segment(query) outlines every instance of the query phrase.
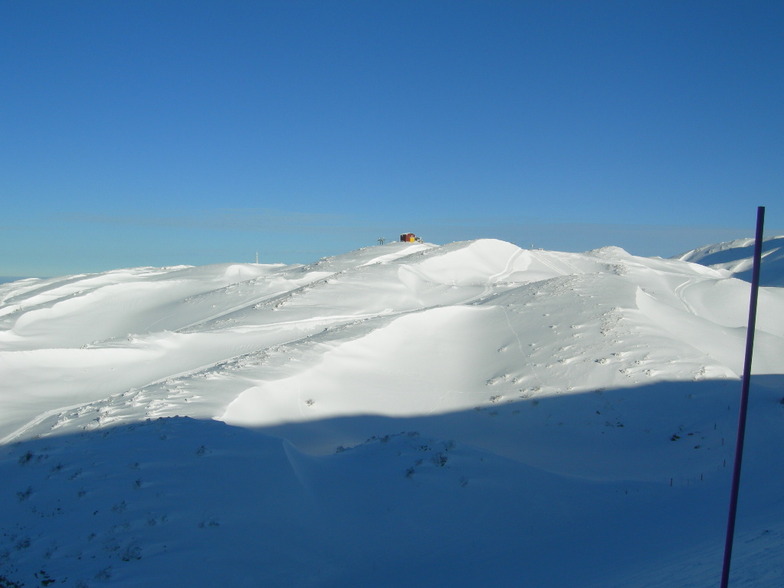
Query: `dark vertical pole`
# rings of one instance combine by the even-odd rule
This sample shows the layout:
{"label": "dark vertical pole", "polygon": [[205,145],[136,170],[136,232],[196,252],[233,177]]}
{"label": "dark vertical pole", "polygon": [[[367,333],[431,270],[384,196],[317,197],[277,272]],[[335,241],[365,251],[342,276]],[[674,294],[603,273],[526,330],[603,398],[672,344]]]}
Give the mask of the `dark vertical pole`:
{"label": "dark vertical pole", "polygon": [[754,337],[758,294],[763,233],[764,215],[764,207],[758,207],[755,245],[753,263],[750,303],[745,356],[740,405],[735,458],[733,473],[724,557],[721,584],[721,588],[727,588],[728,584],[735,525],[743,449],[745,433]]}

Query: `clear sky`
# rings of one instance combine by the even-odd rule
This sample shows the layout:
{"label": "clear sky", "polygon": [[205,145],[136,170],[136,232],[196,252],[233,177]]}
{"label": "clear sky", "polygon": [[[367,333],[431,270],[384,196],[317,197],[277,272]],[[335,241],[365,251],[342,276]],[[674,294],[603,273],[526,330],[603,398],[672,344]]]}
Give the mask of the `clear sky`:
{"label": "clear sky", "polygon": [[669,256],[708,243],[753,235],[757,205],[766,205],[766,234],[784,234],[784,1],[756,1],[360,0],[201,1],[1,0],[0,5],[0,193],[2,200],[0,276],[44,276],[127,267],[247,261],[305,263],[412,231],[435,243],[494,236],[527,247],[574,251],[616,244],[635,254]]}

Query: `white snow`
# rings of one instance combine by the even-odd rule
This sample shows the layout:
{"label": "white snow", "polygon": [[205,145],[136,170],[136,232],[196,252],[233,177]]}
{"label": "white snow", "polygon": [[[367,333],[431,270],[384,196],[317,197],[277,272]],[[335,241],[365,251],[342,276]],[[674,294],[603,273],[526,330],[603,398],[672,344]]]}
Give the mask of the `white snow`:
{"label": "white snow", "polygon": [[[677,256],[678,259],[702,264],[718,269],[722,269],[739,278],[750,281],[753,265],[754,239],[747,238],[717,244],[704,246]],[[772,286],[784,286],[784,236],[777,236],[764,239],[761,253],[764,260],[764,269],[761,273],[761,284]]]}
{"label": "white snow", "polygon": [[[748,311],[750,240],[704,247],[671,259],[635,257],[614,246],[580,254],[525,249],[493,239],[447,244],[393,243],[354,251],[304,266],[240,264],[125,269],[96,274],[0,284],[0,469],[5,494],[0,507],[0,586],[436,586],[716,586],[720,577]],[[753,366],[752,390],[731,586],[784,585],[784,406],[784,299],[781,236],[766,240]]]}

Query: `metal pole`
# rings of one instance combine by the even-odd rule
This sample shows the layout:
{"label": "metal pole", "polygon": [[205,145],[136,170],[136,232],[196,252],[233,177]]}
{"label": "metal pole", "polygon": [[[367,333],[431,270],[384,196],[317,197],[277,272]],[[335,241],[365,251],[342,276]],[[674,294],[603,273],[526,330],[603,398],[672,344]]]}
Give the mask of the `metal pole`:
{"label": "metal pole", "polygon": [[730,565],[734,534],[743,449],[745,433],[750,380],[758,294],[763,233],[764,217],[764,207],[759,206],[757,210],[757,220],[749,312],[744,366],[739,414],[738,429],[730,501],[721,584],[721,588],[727,588],[729,580]]}

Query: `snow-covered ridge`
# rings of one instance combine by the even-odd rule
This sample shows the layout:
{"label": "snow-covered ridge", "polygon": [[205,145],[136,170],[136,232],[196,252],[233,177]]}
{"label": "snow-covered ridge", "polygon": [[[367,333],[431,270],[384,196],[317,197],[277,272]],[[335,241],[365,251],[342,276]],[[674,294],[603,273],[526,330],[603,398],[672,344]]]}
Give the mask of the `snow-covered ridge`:
{"label": "snow-covered ridge", "polygon": [[[704,246],[679,255],[675,258],[729,271],[733,276],[750,282],[752,271],[755,239],[747,238]],[[762,252],[763,263],[760,278],[761,284],[768,286],[784,286],[784,236],[769,237],[763,241]]]}
{"label": "snow-covered ridge", "polygon": [[[0,473],[16,494],[1,507],[0,580],[34,582],[47,578],[75,586],[109,582],[115,585],[213,585],[221,577],[237,586],[260,581],[266,585],[479,585],[490,557],[497,585],[517,585],[524,575],[533,586],[682,585],[684,572],[695,585],[716,583],[709,567],[688,562],[710,560],[722,539],[713,520],[721,519],[734,431],[736,395],[744,351],[749,286],[726,267],[746,245],[704,248],[677,259],[640,258],[612,246],[581,254],[523,249],[502,241],[487,239],[447,244],[391,243],[295,266],[244,264],[123,269],[104,273],[0,284]],[[748,490],[756,505],[744,535],[759,549],[775,549],[784,536],[784,510],[774,498],[784,489],[779,467],[761,459],[765,447],[784,442],[780,401],[784,366],[784,289],[761,288],[753,373],[757,391],[751,413],[765,425],[749,439],[752,455],[747,475],[767,480],[764,490]],[[778,263],[776,239],[767,243],[764,272]],[[258,553],[268,553],[265,576],[256,576]],[[761,565],[747,563],[743,577],[755,579]],[[638,542],[629,542],[628,520],[636,520]],[[434,559],[425,555],[434,544],[447,550]],[[193,568],[174,579],[170,572],[187,563]],[[564,552],[575,554],[569,567],[558,564]],[[689,529],[667,530],[687,519]]]}
{"label": "snow-covered ridge", "polygon": [[[359,250],[304,266],[232,264],[199,267],[143,268],[4,285],[0,291],[0,358],[5,368],[1,438],[14,438],[16,428],[41,435],[42,429],[24,423],[40,418],[39,405],[10,392],[34,383],[49,412],[79,403],[81,413],[93,401],[108,406],[100,422],[112,422],[114,412],[126,419],[183,414],[255,425],[358,413],[411,414],[452,411],[484,404],[491,397],[508,399],[699,377],[738,377],[742,357],[745,284],[725,278],[727,273],[673,260],[638,258],[614,247],[581,254],[524,250],[503,241],[483,240],[443,245],[396,243]],[[772,352],[761,351],[754,371],[776,374],[784,317],[763,315],[762,336],[773,337]],[[762,310],[780,301],[780,293],[764,290]],[[66,428],[73,412],[65,411],[52,426]],[[215,392],[201,393],[205,374]],[[152,397],[145,409],[139,397]],[[374,392],[356,394],[358,387]]]}

